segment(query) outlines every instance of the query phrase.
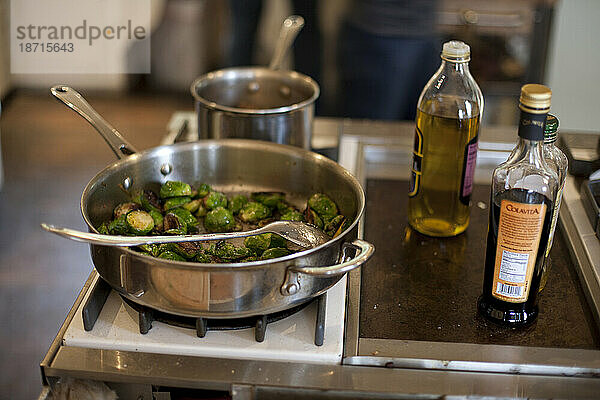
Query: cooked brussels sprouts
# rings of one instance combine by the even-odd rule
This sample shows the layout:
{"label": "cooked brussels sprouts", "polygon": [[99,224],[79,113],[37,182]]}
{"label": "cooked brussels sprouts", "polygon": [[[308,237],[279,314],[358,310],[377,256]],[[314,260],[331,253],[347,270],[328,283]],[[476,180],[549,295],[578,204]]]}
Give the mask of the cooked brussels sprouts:
{"label": "cooked brussels sprouts", "polygon": [[108,228],[110,234],[117,235],[125,235],[129,232],[128,225],[126,219],[126,215],[119,216],[121,217],[115,219],[109,223]]}
{"label": "cooked brussels sprouts", "polygon": [[109,227],[109,223],[105,222],[98,227],[98,232],[101,234],[110,234]]}
{"label": "cooked brussels sprouts", "polygon": [[346,218],[342,215],[336,215],[336,216],[326,223],[324,227],[324,230],[328,235],[333,236],[338,230],[338,229],[342,227],[344,223]]}
{"label": "cooked brussels sprouts", "polygon": [[204,199],[205,207],[209,210],[213,210],[219,207],[226,208],[228,203],[227,197],[222,193],[213,191],[208,194]]}
{"label": "cooked brussels sprouts", "polygon": [[210,232],[228,232],[233,230],[236,225],[232,212],[222,207],[219,207],[215,209],[208,212],[204,220],[204,227]]}
{"label": "cooked brussels sprouts", "polygon": [[200,263],[211,263],[215,262],[215,261],[212,256],[203,250],[204,251],[199,252],[194,258],[193,261]]}
{"label": "cooked brussels sprouts", "polygon": [[182,205],[182,207],[183,207],[192,213],[193,213],[197,212],[202,202],[200,199],[196,199]]}
{"label": "cooked brussels sprouts", "polygon": [[176,261],[186,261],[185,258],[184,258],[176,253],[171,251],[164,251],[158,255],[158,259],[159,258]]}
{"label": "cooked brussels sprouts", "polygon": [[262,203],[251,201],[244,206],[240,211],[239,216],[244,222],[255,223],[262,219],[269,217],[271,213],[270,209]]}
{"label": "cooked brussels sprouts", "polygon": [[148,212],[140,210],[136,210],[129,212],[126,216],[126,220],[128,227],[129,232],[134,235],[144,235],[150,232],[154,227],[154,220]]}
{"label": "cooked brussels sprouts", "polygon": [[153,210],[156,211],[161,212],[162,208],[158,196],[153,191],[147,190],[143,190],[141,197],[140,202],[144,210],[148,211],[148,212]]}
{"label": "cooked brussels sprouts", "polygon": [[[323,229],[329,235],[334,237],[340,234],[350,225],[350,221],[338,213],[337,205],[326,194],[318,193],[308,199],[306,209],[302,212],[286,201],[284,192],[256,192],[251,195],[251,201],[247,196],[239,194],[228,197],[223,193],[212,190],[208,184],[201,184],[195,189],[186,183],[177,181],[168,181],[160,187],[159,196],[151,190],[140,191],[132,196],[132,201],[120,204],[113,210],[114,220],[105,222],[97,228],[100,233],[120,235],[138,235],[153,234],[182,235],[199,232],[204,224],[203,231],[214,232],[226,232],[242,229],[242,222],[246,223],[245,228],[260,227],[277,220],[305,221]],[[286,248],[288,244],[285,239],[275,234],[269,233],[245,238],[243,246],[238,247],[232,243],[223,241],[209,244],[204,250],[200,242],[181,242],[138,246],[137,250],[150,256],[179,261],[187,260],[200,263],[231,262],[249,262],[285,256],[293,252]]]}
{"label": "cooked brussels sprouts", "polygon": [[287,256],[287,255],[291,254],[291,251],[285,248],[281,248],[277,247],[275,248],[270,248],[264,251],[261,256],[260,258],[261,260],[270,259]]}
{"label": "cooked brussels sprouts", "polygon": [[191,202],[191,197],[189,196],[182,196],[178,197],[174,197],[166,199],[164,203],[164,210],[167,211],[184,205]]}
{"label": "cooked brussels sprouts", "polygon": [[187,234],[187,226],[186,222],[175,214],[170,212],[164,216],[163,223],[163,229],[165,233],[170,234]]}
{"label": "cooked brussels sprouts", "polygon": [[322,220],[316,212],[309,207],[306,208],[304,217],[306,222],[315,226],[321,229],[322,229],[324,225]]}
{"label": "cooked brussels sprouts", "polygon": [[229,208],[232,212],[236,216],[242,208],[248,203],[248,199],[246,196],[242,195],[234,195],[229,202]]}
{"label": "cooked brussels sprouts", "polygon": [[188,232],[198,225],[198,223],[197,219],[193,216],[191,212],[184,208],[180,207],[170,210],[170,213],[174,214],[181,220],[186,224],[187,230]]}
{"label": "cooked brussels sprouts", "polygon": [[157,257],[160,253],[159,249],[159,245],[153,244],[147,244],[143,245],[140,245],[139,248],[144,252],[155,257]]}
{"label": "cooked brussels sprouts", "polygon": [[288,209],[284,214],[283,212],[280,218],[281,220],[296,221],[304,221],[304,215],[300,212],[294,209]]}
{"label": "cooked brussels sprouts", "polygon": [[194,197],[198,198],[202,198],[208,195],[212,190],[212,188],[207,184],[203,183],[198,187],[196,196]]}
{"label": "cooked brussels sprouts", "polygon": [[148,212],[153,219],[154,221],[154,226],[156,230],[161,231],[163,230],[163,223],[164,219],[163,215],[159,212],[155,210],[152,210]]}
{"label": "cooked brussels sprouts", "polygon": [[113,211],[113,215],[115,219],[127,214],[131,211],[138,210],[142,207],[138,204],[133,202],[125,202],[127,203],[122,203],[116,206]]}
{"label": "cooked brussels sprouts", "polygon": [[244,258],[253,255],[252,250],[246,247],[238,247],[230,243],[223,241],[219,241],[211,250],[214,255],[224,260],[232,261]]}
{"label": "cooked brussels sprouts", "polygon": [[202,246],[200,242],[178,242],[173,244],[173,248],[172,246],[173,251],[185,258],[188,259],[194,258],[202,249]]}
{"label": "cooked brussels sprouts", "polygon": [[257,202],[261,203],[272,209],[277,208],[280,203],[285,201],[285,193],[281,192],[256,192],[252,194],[252,199]]}
{"label": "cooked brussels sprouts", "polygon": [[198,208],[194,214],[196,217],[201,218],[206,216],[208,212],[208,211],[201,201]]}
{"label": "cooked brussels sprouts", "polygon": [[317,193],[310,197],[308,201],[308,206],[312,209],[317,212],[322,219],[325,217],[332,217],[338,214],[338,210],[336,204],[326,195],[321,193]]}
{"label": "cooked brussels sprouts", "polygon": [[191,186],[186,183],[178,181],[168,181],[161,186],[159,195],[161,199],[165,199],[173,197],[187,196],[191,196]]}
{"label": "cooked brussels sprouts", "polygon": [[269,248],[276,247],[286,247],[286,240],[280,236],[275,234],[269,233],[257,235],[244,238],[244,246],[250,249],[259,254],[260,254]]}

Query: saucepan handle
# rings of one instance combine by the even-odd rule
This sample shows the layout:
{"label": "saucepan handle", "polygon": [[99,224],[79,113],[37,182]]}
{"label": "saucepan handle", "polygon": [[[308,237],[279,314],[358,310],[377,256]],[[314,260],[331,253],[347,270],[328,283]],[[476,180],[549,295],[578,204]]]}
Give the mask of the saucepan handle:
{"label": "saucepan handle", "polygon": [[100,134],[111,148],[118,158],[121,159],[138,151],[126,140],[122,137],[120,133],[105,120],[101,115],[97,113],[83,97],[75,90],[67,86],[61,85],[56,85],[51,88],[52,95],[76,112],[92,125]]}
{"label": "saucepan handle", "polygon": [[[288,267],[285,280],[281,288],[282,295],[292,295],[296,293],[300,290],[299,274],[304,274],[319,277],[330,277],[338,275],[342,275],[364,264],[372,255],[375,249],[374,245],[361,239],[357,239],[352,242],[347,242],[342,245],[342,263],[324,267],[294,266]],[[351,258],[347,255],[349,250],[353,250],[357,253]]]}

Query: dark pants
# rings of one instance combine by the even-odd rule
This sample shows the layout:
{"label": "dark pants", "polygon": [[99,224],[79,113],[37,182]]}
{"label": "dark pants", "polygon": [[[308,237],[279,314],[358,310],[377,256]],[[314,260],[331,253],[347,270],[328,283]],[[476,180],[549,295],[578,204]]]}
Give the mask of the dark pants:
{"label": "dark pants", "polygon": [[[322,46],[320,29],[318,23],[316,0],[293,0],[292,4],[294,13],[303,17],[305,21],[305,25],[298,35],[293,45],[294,59],[294,69],[313,78],[318,83],[321,77]],[[252,65],[252,56],[255,49],[258,23],[260,19],[263,4],[263,0],[229,0],[232,33],[228,65],[233,66],[241,66]]]}
{"label": "dark pants", "polygon": [[339,102],[340,114],[345,117],[390,120],[414,120],[419,94],[440,63],[441,43],[435,38],[411,38],[380,36],[366,32],[346,23],[340,32],[338,57],[340,78]]}

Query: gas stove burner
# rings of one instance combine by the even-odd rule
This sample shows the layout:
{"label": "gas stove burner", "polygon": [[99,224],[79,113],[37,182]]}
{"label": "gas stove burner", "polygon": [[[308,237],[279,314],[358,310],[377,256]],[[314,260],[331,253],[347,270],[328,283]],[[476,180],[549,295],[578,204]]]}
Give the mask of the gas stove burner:
{"label": "gas stove burner", "polygon": [[[268,324],[281,320],[298,312],[313,302],[317,302],[317,315],[315,329],[315,345],[322,346],[324,339],[324,331],[326,292],[317,298],[299,305],[279,312],[263,315],[239,318],[216,319],[199,317],[200,318],[181,316],[160,311],[138,304],[121,296],[120,297],[132,315],[137,313],[140,333],[147,334],[150,330],[154,321],[165,323],[174,326],[195,329],[198,337],[203,338],[208,330],[215,331],[255,328],[255,340],[263,343]],[[99,279],[94,287],[83,308],[82,316],[85,330],[91,331],[112,289],[105,281]]]}
{"label": "gas stove burner", "polygon": [[258,342],[263,342],[268,324],[281,320],[301,310],[313,301],[319,301],[318,299],[312,300],[299,305],[279,312],[263,315],[252,316],[250,317],[217,319],[200,317],[196,318],[177,315],[156,310],[136,303],[121,296],[121,299],[139,315],[139,329],[141,334],[147,334],[152,327],[153,320],[171,325],[191,329],[195,329],[197,336],[201,338],[205,337],[207,331],[217,331],[255,328],[255,340]]}

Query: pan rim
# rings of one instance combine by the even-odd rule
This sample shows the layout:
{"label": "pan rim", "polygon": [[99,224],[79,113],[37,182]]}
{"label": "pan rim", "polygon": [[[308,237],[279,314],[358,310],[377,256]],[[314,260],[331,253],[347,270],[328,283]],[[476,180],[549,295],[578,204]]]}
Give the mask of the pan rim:
{"label": "pan rim", "polygon": [[[315,102],[320,94],[320,88],[317,82],[307,75],[294,71],[272,70],[265,67],[231,67],[212,71],[195,79],[190,86],[190,91],[195,100],[207,108],[213,110],[222,111],[234,114],[255,115],[282,114],[301,109]],[[199,95],[197,88],[226,74],[234,72],[235,71],[250,73],[258,73],[277,74],[288,77],[292,79],[302,81],[312,88],[313,92],[311,96],[303,101],[286,106],[264,109],[256,109],[242,108],[223,105],[209,100]]]}

